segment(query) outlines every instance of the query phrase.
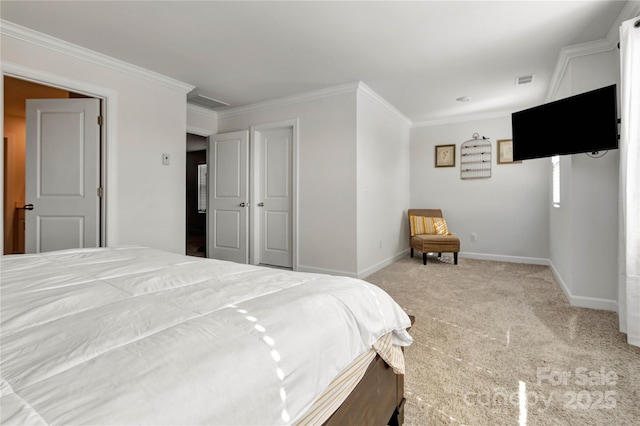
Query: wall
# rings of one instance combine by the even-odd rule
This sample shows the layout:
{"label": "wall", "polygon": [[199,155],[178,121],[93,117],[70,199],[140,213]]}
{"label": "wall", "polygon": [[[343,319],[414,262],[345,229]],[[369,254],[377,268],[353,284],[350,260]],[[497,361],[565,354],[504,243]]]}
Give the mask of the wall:
{"label": "wall", "polygon": [[187,132],[200,136],[209,136],[217,133],[218,123],[218,116],[216,112],[195,105],[187,104]]}
{"label": "wall", "polygon": [[[59,41],[50,39],[41,34],[34,37],[26,30],[3,24],[2,47],[3,70],[10,69],[40,77],[45,82],[56,81],[69,83],[65,88],[88,94],[107,94],[107,185],[105,189],[107,206],[107,244],[139,244],[180,253],[185,252],[185,170],[186,94],[192,87],[154,74]],[[165,167],[161,161],[163,152],[171,155],[171,164]]]}
{"label": "wall", "polygon": [[399,115],[391,108],[369,91],[364,88],[358,91],[357,102],[357,157],[356,161],[357,173],[357,264],[358,276],[363,277],[389,264],[408,251],[408,220],[406,214],[409,207],[410,187],[409,183],[410,177],[409,148],[410,124],[408,120]]}
{"label": "wall", "polygon": [[[411,208],[438,208],[442,210],[450,231],[458,235],[461,241],[461,257],[467,257],[520,262],[547,264],[549,255],[549,222],[548,207],[550,203],[550,161],[546,159],[528,160],[518,164],[497,165],[496,140],[501,139],[511,139],[511,116],[490,119],[437,125],[426,127],[414,127],[411,131]],[[474,133],[490,138],[492,145],[492,177],[484,179],[460,180],[460,145],[471,138]],[[435,168],[435,145],[456,144],[456,167]],[[471,233],[477,234],[477,242],[471,241]]]}
{"label": "wall", "polygon": [[357,275],[356,240],[356,143],[356,95],[353,89],[325,96],[313,97],[284,102],[275,102],[260,106],[219,113],[218,133],[250,129],[252,125],[264,124],[293,119],[299,119],[298,161],[298,270],[352,276]]}
{"label": "wall", "polygon": [[567,295],[571,295],[566,283],[573,283],[573,262],[575,257],[573,254],[573,221],[567,206],[572,205],[572,197],[573,191],[571,187],[572,179],[572,169],[571,156],[561,156],[560,161],[560,201],[561,207],[557,207],[549,206],[550,210],[549,214],[550,218],[549,232],[550,238],[550,254],[549,258],[556,277],[558,277],[561,285]]}
{"label": "wall", "polygon": [[[618,193],[619,151],[612,150],[600,158],[592,158],[585,154],[579,154],[561,157],[561,207],[550,211],[551,247],[550,259],[555,273],[572,305],[617,311],[618,223]],[[555,100],[613,84],[619,84],[619,51],[613,48],[607,51],[571,57],[561,81]]]}

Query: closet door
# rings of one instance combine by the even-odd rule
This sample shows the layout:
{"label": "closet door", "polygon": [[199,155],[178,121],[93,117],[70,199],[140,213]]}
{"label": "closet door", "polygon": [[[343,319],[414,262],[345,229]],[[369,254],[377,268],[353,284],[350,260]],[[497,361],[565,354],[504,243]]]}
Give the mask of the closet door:
{"label": "closet door", "polygon": [[288,268],[292,268],[293,194],[293,164],[292,160],[293,142],[293,127],[268,130],[256,132],[255,145],[257,161],[255,166],[256,182],[256,198],[258,202],[255,209],[257,217],[257,227],[258,231],[255,236],[257,247],[258,263]]}
{"label": "closet door", "polygon": [[248,131],[240,131],[210,136],[207,162],[209,166],[208,199],[209,203],[207,225],[208,251],[207,256],[212,258],[248,264],[248,147],[249,135]]}

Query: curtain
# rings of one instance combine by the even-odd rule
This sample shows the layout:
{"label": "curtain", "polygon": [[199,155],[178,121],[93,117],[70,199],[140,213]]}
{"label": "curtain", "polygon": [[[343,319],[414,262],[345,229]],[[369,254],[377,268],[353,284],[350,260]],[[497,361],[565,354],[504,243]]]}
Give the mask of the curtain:
{"label": "curtain", "polygon": [[619,247],[619,271],[618,300],[620,324],[620,331],[626,332],[628,344],[640,347],[640,16],[623,22],[620,29],[621,65],[621,91],[620,186],[620,202],[621,200]]}

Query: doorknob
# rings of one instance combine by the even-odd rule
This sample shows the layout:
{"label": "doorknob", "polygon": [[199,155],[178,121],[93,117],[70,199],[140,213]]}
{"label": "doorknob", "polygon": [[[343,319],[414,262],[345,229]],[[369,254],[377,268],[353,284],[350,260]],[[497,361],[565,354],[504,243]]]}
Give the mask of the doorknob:
{"label": "doorknob", "polygon": [[27,204],[20,208],[22,209],[27,210],[32,210],[34,209],[34,205],[32,204]]}
{"label": "doorknob", "polygon": [[259,208],[260,207],[263,207],[265,205],[263,204],[265,203],[262,202],[258,203]]}
{"label": "doorknob", "polygon": [[248,204],[244,202],[243,202],[238,205],[241,207],[246,207]]}

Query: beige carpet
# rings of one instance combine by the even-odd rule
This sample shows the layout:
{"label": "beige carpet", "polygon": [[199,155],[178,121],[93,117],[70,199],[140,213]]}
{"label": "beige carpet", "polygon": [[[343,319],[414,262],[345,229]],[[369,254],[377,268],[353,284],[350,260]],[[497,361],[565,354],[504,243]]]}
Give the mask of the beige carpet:
{"label": "beige carpet", "polygon": [[448,257],[440,261],[430,257],[427,266],[422,265],[421,256],[402,259],[365,279],[387,291],[408,313],[416,316],[416,323],[410,332],[416,341],[405,351],[407,371],[405,382],[406,410],[405,425],[640,425],[640,349],[627,344],[625,335],[618,332],[618,315],[611,312],[571,307],[559,287],[549,267],[477,260],[460,258],[456,267]]}

